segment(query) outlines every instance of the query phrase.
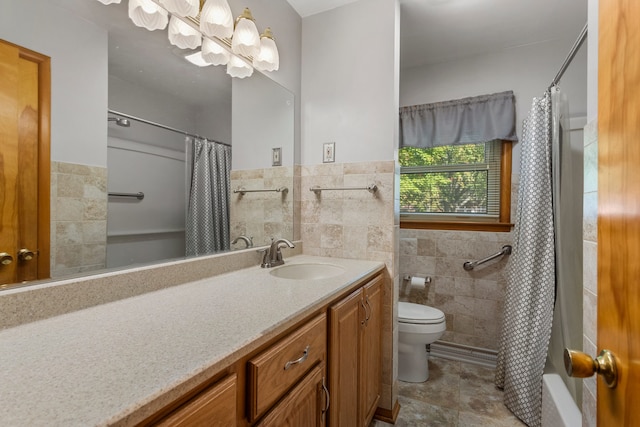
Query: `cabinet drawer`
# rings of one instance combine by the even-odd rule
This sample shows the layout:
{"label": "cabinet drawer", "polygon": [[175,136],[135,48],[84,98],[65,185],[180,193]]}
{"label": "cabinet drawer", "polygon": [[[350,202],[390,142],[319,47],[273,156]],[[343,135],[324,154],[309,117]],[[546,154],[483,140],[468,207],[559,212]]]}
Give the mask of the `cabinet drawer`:
{"label": "cabinet drawer", "polygon": [[228,427],[236,424],[236,375],[233,374],[204,391],[198,395],[192,400],[156,425],[164,427],[192,427],[199,426]]}
{"label": "cabinet drawer", "polygon": [[269,408],[293,385],[297,382],[317,363],[325,360],[326,350],[326,314],[321,314],[284,338],[251,360],[247,363],[249,382],[248,386],[249,398],[249,421],[254,421]]}

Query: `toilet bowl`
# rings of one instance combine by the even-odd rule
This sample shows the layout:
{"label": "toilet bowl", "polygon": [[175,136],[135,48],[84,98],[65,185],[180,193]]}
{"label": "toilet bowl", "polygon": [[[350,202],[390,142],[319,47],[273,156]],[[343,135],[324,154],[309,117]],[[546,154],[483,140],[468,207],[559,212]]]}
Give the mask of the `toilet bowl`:
{"label": "toilet bowl", "polygon": [[441,337],[446,329],[445,315],[442,311],[425,305],[403,302],[398,302],[399,338],[398,380],[408,382],[425,382],[429,377],[428,363],[426,345],[432,343]]}

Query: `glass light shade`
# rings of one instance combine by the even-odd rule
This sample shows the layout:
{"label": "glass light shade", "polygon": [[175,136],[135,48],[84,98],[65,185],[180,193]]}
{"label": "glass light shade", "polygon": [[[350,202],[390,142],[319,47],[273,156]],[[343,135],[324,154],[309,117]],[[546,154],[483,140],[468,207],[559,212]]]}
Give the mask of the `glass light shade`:
{"label": "glass light shade", "polygon": [[182,49],[194,49],[201,45],[202,41],[202,37],[201,33],[189,25],[182,21],[176,15],[172,15],[169,25],[168,36],[170,43]]}
{"label": "glass light shade", "polygon": [[199,0],[159,0],[159,3],[168,11],[172,14],[175,14],[182,17],[196,17],[199,12]]}
{"label": "glass light shade", "polygon": [[200,19],[200,28],[202,33],[210,37],[229,38],[233,35],[233,16],[227,0],[206,0],[201,12]]}
{"label": "glass light shade", "polygon": [[275,71],[279,69],[279,55],[277,47],[271,33],[270,28],[267,28],[262,36],[260,40],[261,44],[260,50],[258,55],[253,57],[253,65],[256,69],[264,71]]}
{"label": "glass light shade", "polygon": [[121,0],[97,0],[106,5],[107,5],[115,3],[117,4],[121,3]]}
{"label": "glass light shade", "polygon": [[212,65],[210,62],[205,61],[205,59],[204,59],[201,51],[198,51],[192,54],[188,55],[187,54],[184,58],[191,63],[200,67],[204,67]]}
{"label": "glass light shade", "polygon": [[246,62],[242,59],[235,56],[231,56],[226,70],[227,74],[233,77],[240,78],[250,77],[253,73],[253,68]]}
{"label": "glass light shade", "polygon": [[159,6],[151,0],[129,0],[128,7],[128,15],[135,25],[151,31],[159,29],[163,29],[167,26],[168,20],[168,15],[167,11]]}
{"label": "glass light shade", "polygon": [[204,38],[203,40],[201,53],[204,60],[210,64],[217,65],[226,65],[229,61],[230,57],[230,53],[225,49],[217,43],[210,39]]}
{"label": "glass light shade", "polygon": [[260,37],[250,12],[248,8],[246,8],[242,15],[238,18],[232,39],[232,48],[233,52],[247,57],[250,56],[255,56],[259,53],[260,47]]}

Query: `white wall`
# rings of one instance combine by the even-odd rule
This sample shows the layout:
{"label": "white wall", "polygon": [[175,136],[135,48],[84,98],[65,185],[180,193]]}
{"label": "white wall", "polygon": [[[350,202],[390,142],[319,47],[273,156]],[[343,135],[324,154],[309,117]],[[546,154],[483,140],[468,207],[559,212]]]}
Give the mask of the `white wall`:
{"label": "white wall", "polygon": [[[522,137],[522,122],[528,113],[533,97],[540,97],[548,87],[558,71],[575,40],[575,39],[560,41],[550,41],[462,59],[423,67],[410,68],[401,71],[400,84],[400,105],[405,106],[437,102],[504,91],[513,90],[516,98],[516,116],[518,138]],[[570,117],[584,117],[586,113],[587,82],[586,69],[586,49],[584,45],[566,72],[559,85],[562,91],[568,95],[570,107]],[[515,144],[513,155],[513,174],[519,173],[519,161],[520,151],[519,144]]]}
{"label": "white wall", "polygon": [[396,50],[397,41],[396,28],[396,0],[362,0],[339,8],[304,18],[302,36],[302,127],[301,164],[306,165],[322,163],[322,148],[324,142],[336,142],[335,162],[340,163],[392,160],[397,146],[397,125],[398,107],[396,90],[398,62]]}
{"label": "white wall", "polygon": [[[293,142],[295,147],[295,153],[298,157],[293,160],[299,164],[300,124],[301,64],[302,19],[286,0],[246,0],[240,3],[229,2],[234,15],[241,14],[243,7],[249,7],[257,23],[260,33],[268,26],[272,29],[278,48],[280,60],[280,67],[278,71],[264,73],[272,80],[292,93],[294,98],[293,105]],[[233,155],[233,168],[244,169],[249,169],[256,166],[254,159],[257,140],[250,143],[241,142],[236,146],[236,134],[238,130],[246,127],[246,122],[234,122],[233,138],[234,142]],[[257,160],[258,167],[271,167],[271,146],[260,146],[262,148]],[[233,102],[235,103],[247,87],[242,80],[233,79]],[[244,101],[245,106],[250,102],[250,98]],[[240,110],[240,106],[234,106],[234,110]],[[291,164],[284,161],[283,165]],[[247,134],[241,134],[243,139]],[[265,160],[264,153],[268,152]]]}
{"label": "white wall", "polygon": [[589,122],[597,119],[598,99],[598,36],[599,32],[598,27],[598,21],[599,17],[598,10],[599,4],[598,0],[588,0],[588,36],[587,40],[588,48],[588,84],[587,91],[588,97],[587,120]]}
{"label": "white wall", "polygon": [[106,31],[84,20],[71,16],[64,10],[46,1],[32,0],[4,0],[0,8],[0,38],[51,57],[51,159],[57,161],[105,167],[107,162],[107,129],[105,125],[107,102],[107,35]]}
{"label": "white wall", "polygon": [[272,148],[281,147],[282,165],[287,166],[293,165],[294,157],[294,94],[262,75],[256,75],[242,80],[235,79],[233,86],[233,131],[232,170],[241,170],[268,168],[272,166]]}

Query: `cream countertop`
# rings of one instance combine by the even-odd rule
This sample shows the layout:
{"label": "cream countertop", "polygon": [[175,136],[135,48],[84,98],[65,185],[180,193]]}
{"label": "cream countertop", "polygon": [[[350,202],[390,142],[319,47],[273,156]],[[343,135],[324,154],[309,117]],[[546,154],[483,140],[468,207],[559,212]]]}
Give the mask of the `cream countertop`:
{"label": "cream countertop", "polygon": [[73,425],[83,426],[120,424],[131,425],[142,420],[280,332],[307,313],[319,307],[356,282],[381,270],[385,265],[379,262],[317,257],[299,255],[286,260],[287,264],[310,262],[328,263],[342,266],[346,271],[339,276],[308,282],[276,278],[257,266],[85,309],[0,331],[0,424],[4,426]]}

